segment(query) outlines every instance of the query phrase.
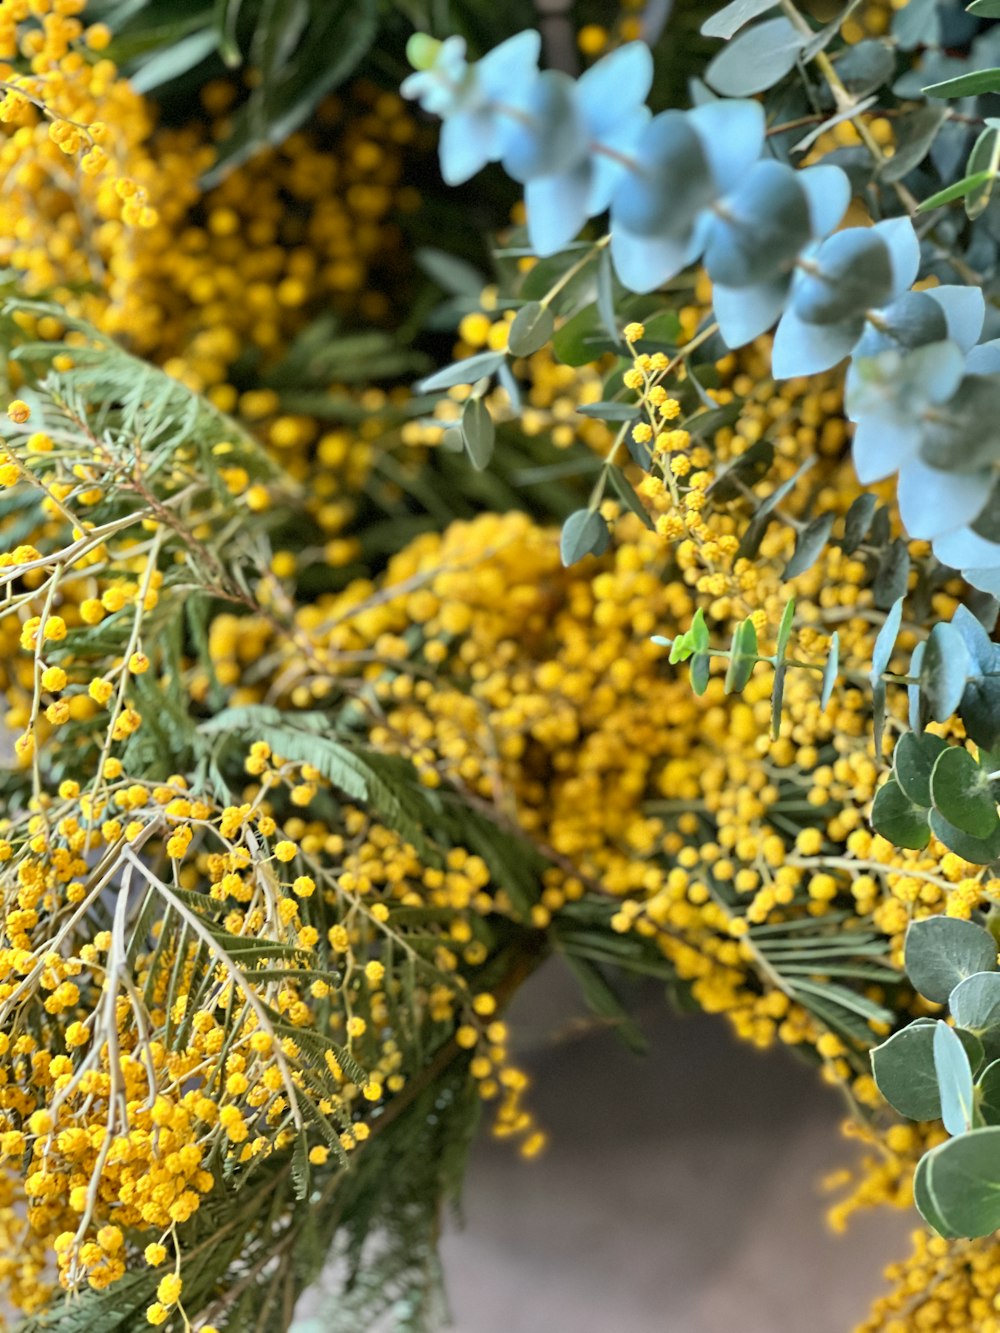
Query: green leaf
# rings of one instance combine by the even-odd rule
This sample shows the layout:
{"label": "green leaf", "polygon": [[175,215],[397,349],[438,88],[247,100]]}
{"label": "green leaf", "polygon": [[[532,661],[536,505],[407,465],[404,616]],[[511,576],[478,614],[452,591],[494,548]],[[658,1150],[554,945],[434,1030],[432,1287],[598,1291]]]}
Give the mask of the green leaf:
{"label": "green leaf", "polygon": [[864,492],[853,501],[845,516],[844,535],[841,545],[846,554],[851,554],[864,540],[868,533],[877,503],[876,497],[869,492]]}
{"label": "green leaf", "polygon": [[922,711],[938,722],[947,722],[958,708],[968,680],[969,654],[964,638],[955,626],[946,622],[939,622],[932,629],[926,642],[919,673]]}
{"label": "green leaf", "polygon": [[461,420],[461,429],[463,441],[473,466],[476,470],[481,471],[487,467],[493,454],[495,442],[495,429],[493,421],[485,404],[480,398],[470,398],[464,405]]}
{"label": "green leaf", "polygon": [[872,1073],[879,1090],[888,1103],[903,1116],[916,1121],[939,1119],[941,1112],[941,1101],[934,1061],[934,1025],[932,1021],[921,1020],[902,1029],[871,1051]]}
{"label": "green leaf", "polygon": [[779,663],[784,659],[791,636],[794,621],[795,601],[793,597],[788,602],[783,611],[777,634],[775,658]]}
{"label": "green leaf", "polygon": [[500,352],[482,352],[449,365],[418,382],[416,386],[419,393],[429,393],[460,385],[472,384],[481,378],[494,374],[505,361],[505,354]]}
{"label": "green leaf", "polygon": [[989,170],[980,170],[942,189],[918,204],[917,212],[922,213],[958,200],[992,183],[996,173]]}
{"label": "green leaf", "polygon": [[987,1066],[980,1076],[976,1086],[976,1097],[977,1109],[981,1118],[988,1125],[1000,1125],[1000,1060],[996,1060]]}
{"label": "green leaf", "polygon": [[554,330],[554,317],[550,307],[533,300],[520,309],[510,327],[508,339],[508,347],[512,355],[520,357],[527,356],[539,350],[549,342]]}
{"label": "green leaf", "polygon": [[931,773],[935,762],[947,745],[943,739],[931,733],[911,732],[904,733],[897,742],[893,754],[894,776],[902,791],[915,805],[928,809],[932,804],[930,785]]}
{"label": "green leaf", "polygon": [[606,246],[602,251],[598,262],[597,281],[597,308],[605,329],[609,336],[616,345],[621,345],[621,337],[616,317],[614,299],[614,274],[609,250]]}
{"label": "green leaf", "polygon": [[669,659],[671,664],[685,661],[696,652],[702,652],[710,646],[710,637],[702,606],[695,611],[690,628],[672,641]]}
{"label": "green leaf", "polygon": [[929,820],[932,833],[950,850],[971,864],[978,865],[989,865],[1000,859],[1000,829],[988,839],[979,839],[966,833],[952,824],[936,809],[931,809],[929,816]]}
{"label": "green leaf", "polygon": [[418,267],[440,287],[451,295],[474,298],[478,302],[487,280],[472,264],[441,249],[434,247],[418,247],[413,254]]}
{"label": "green leaf", "polygon": [[988,775],[965,749],[959,746],[949,746],[944,749],[935,762],[930,781],[930,791],[933,805],[952,825],[976,838],[988,838],[1000,828],[1000,818]]}
{"label": "green leaf", "polygon": [[820,704],[821,710],[825,710],[830,700],[837,679],[839,667],[839,632],[834,632],[830,644],[829,656],[823,670]]}
{"label": "green leaf", "polygon": [[261,71],[260,83],[232,116],[230,132],[204,182],[214,184],[267,143],[281,143],[306,120],[321,99],[348,76],[371,47],[378,30],[378,0],[353,0],[349,3],[330,4],[323,0],[306,0],[294,6],[287,0],[270,0],[260,8],[251,58]]}
{"label": "green leaf", "polygon": [[613,346],[603,329],[596,305],[592,304],[585,307],[563,322],[553,335],[552,348],[557,359],[567,365],[580,366],[594,362],[603,352],[612,350]]}
{"label": "green leaf", "polygon": [[626,508],[639,518],[649,531],[655,531],[655,524],[631,485],[623,470],[615,465],[609,465],[608,470],[608,477],[612,487]]}
{"label": "green leaf", "polygon": [[871,822],[875,831],[895,846],[919,850],[926,846],[931,838],[927,810],[916,804],[905,794],[897,781],[891,777],[876,792],[871,813]]}
{"label": "green leaf", "polygon": [[748,617],[738,625],[733,635],[729,665],[725,676],[724,689],[725,693],[741,692],[748,682],[758,659],[758,643],[756,629],[752,620]]}
{"label": "green leaf", "polygon": [[965,211],[970,220],[977,217],[988,207],[1000,160],[1000,133],[995,126],[988,126],[979,135],[970,154],[967,164],[967,173],[972,174],[983,172],[989,173],[988,178],[980,188],[968,192],[965,199]]}
{"label": "green leaf", "polygon": [[630,421],[636,419],[639,415],[638,405],[607,401],[579,406],[576,410],[583,416],[609,421]]}
{"label": "green leaf", "polygon": [[926,106],[921,108],[897,122],[896,131],[896,148],[892,157],[887,159],[879,171],[879,178],[890,183],[901,180],[925,159],[948,114],[947,108],[936,106]]}
{"label": "green leaf", "polygon": [[958,1036],[946,1022],[938,1021],[935,1025],[933,1041],[934,1064],[941,1096],[941,1114],[946,1130],[953,1135],[963,1134],[972,1129],[974,1096],[972,1071],[964,1048]]}
{"label": "green leaf", "polygon": [[949,997],[949,1007],[956,1024],[980,1037],[985,1033],[1000,1026],[1000,972],[984,971],[968,977],[957,985]]}
{"label": "green leaf", "polygon": [[936,1200],[930,1189],[929,1180],[930,1154],[925,1154],[917,1164],[913,1184],[915,1204],[921,1216],[933,1230],[946,1239],[957,1239],[960,1233],[950,1228],[943,1218]]}
{"label": "green leaf", "polygon": [[191,33],[182,39],[159,50],[142,64],[128,80],[136,91],[143,94],[150,93],[186,73],[210,57],[217,50],[217,33],[211,28],[204,28]]}
{"label": "green leaf", "polygon": [[694,693],[699,696],[705,693],[709,683],[711,658],[707,653],[698,652],[692,657],[689,670],[692,688]]}
{"label": "green leaf", "polygon": [[827,513],[818,516],[798,533],[794,552],[783,573],[783,579],[789,580],[808,570],[815,562],[825,547],[833,527],[836,516],[832,513]]}
{"label": "green leaf", "polygon": [[987,1126],[962,1135],[936,1147],[926,1155],[926,1187],[936,1214],[948,1230],[942,1234],[969,1237],[987,1236],[1000,1227],[1000,1127]]}
{"label": "green leaf", "polygon": [[906,934],[904,949],[904,962],[908,978],[918,992],[933,1002],[944,1004],[958,984],[976,973],[997,970],[997,945],[990,933],[972,922],[944,916],[936,916],[911,923]]}
{"label": "green leaf", "polygon": [[925,96],[937,98],[952,98],[981,95],[987,93],[1000,92],[1000,68],[971,71],[945,81],[930,85],[922,89]]}
{"label": "green leaf", "polygon": [[966,8],[968,13],[987,18],[1000,18],[1000,0],[973,0]]}
{"label": "green leaf", "polygon": [[593,510],[584,509],[576,511],[568,517],[563,525],[560,544],[561,557],[564,566],[571,566],[588,554],[601,555],[607,549],[610,539],[610,534],[606,523],[599,513]]}
{"label": "green leaf", "polygon": [[607,1021],[626,1046],[640,1055],[648,1051],[648,1042],[596,963],[572,952],[565,952],[563,956],[567,965],[579,984],[587,1004],[594,1014]]}

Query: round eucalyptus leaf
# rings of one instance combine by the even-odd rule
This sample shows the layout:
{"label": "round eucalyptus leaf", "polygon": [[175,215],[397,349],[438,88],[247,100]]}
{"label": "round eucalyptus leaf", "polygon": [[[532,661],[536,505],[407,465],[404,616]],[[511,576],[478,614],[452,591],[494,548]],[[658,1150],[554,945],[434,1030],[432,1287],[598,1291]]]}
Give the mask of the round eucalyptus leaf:
{"label": "round eucalyptus leaf", "polygon": [[739,35],[720,51],[711,62],[705,74],[705,80],[716,92],[728,97],[745,97],[761,92],[774,85],[792,69],[808,39],[787,18],[781,17],[761,23]]}
{"label": "round eucalyptus leaf", "polygon": [[1000,830],[987,839],[980,839],[968,834],[951,823],[936,809],[932,809],[928,816],[932,834],[951,851],[973,865],[990,865],[1000,859]]}
{"label": "round eucalyptus leaf", "polygon": [[642,171],[628,171],[616,188],[611,205],[612,225],[640,237],[666,232],[673,235],[688,227],[698,212],[714,198],[715,189],[707,156],[700,137],[683,112],[672,110],[656,115],[643,132],[633,154],[642,165]]}
{"label": "round eucalyptus leaf", "polygon": [[960,632],[952,624],[941,622],[934,626],[926,642],[919,673],[922,711],[932,719],[942,723],[948,721],[958,708],[967,683],[970,664],[968,650]]}
{"label": "round eucalyptus leaf", "polygon": [[927,810],[917,805],[904,793],[896,780],[891,777],[876,793],[871,812],[871,822],[875,831],[895,846],[920,850],[928,844],[931,834]]}
{"label": "round eucalyptus leaf", "polygon": [[914,1201],[921,1216],[933,1230],[946,1239],[955,1239],[961,1234],[952,1229],[944,1219],[929,1186],[931,1155],[929,1152],[918,1162],[913,1181]]}
{"label": "round eucalyptus leaf", "polygon": [[869,229],[852,228],[835,234],[826,240],[811,259],[793,291],[792,305],[799,318],[809,323],[822,324],[835,323],[852,318],[871,308],[883,305],[891,296],[893,284],[893,268],[889,249],[883,240]]}
{"label": "round eucalyptus leaf", "polygon": [[892,77],[895,66],[895,57],[892,49],[886,42],[875,40],[864,40],[849,48],[837,63],[837,73],[847,89],[858,99],[873,91]]}
{"label": "round eucalyptus leaf", "polygon": [[949,997],[949,1007],[956,1024],[980,1036],[985,1032],[1000,1026],[1000,971],[985,971],[968,977],[957,985]]}
{"label": "round eucalyptus leaf", "polygon": [[511,324],[508,336],[508,347],[513,356],[527,356],[541,349],[552,337],[554,329],[554,317],[550,307],[533,300],[521,308]]}
{"label": "round eucalyptus leaf", "polygon": [[997,970],[997,944],[990,933],[974,923],[953,917],[935,916],[911,923],[907,931],[904,947],[904,962],[907,976],[918,992],[933,1002],[944,1004],[958,984],[976,973]]}
{"label": "round eucalyptus leaf", "polygon": [[994,1060],[981,1074],[976,1087],[976,1102],[979,1115],[987,1125],[1000,1125],[1000,1060]]}
{"label": "round eucalyptus leaf", "polygon": [[937,1215],[952,1236],[975,1237],[990,1235],[1000,1227],[1000,1126],[987,1126],[956,1137],[932,1150],[926,1157],[924,1185]]}
{"label": "round eucalyptus leaf", "polygon": [[921,432],[921,456],[928,465],[947,471],[971,472],[1000,463],[1000,434],[997,430],[997,423],[1000,418],[1000,379],[981,375],[966,375],[949,401],[925,412]]}
{"label": "round eucalyptus leaf", "polygon": [[931,773],[935,762],[947,745],[943,739],[931,733],[905,732],[896,744],[893,754],[894,777],[905,795],[915,804],[928,809],[932,804],[930,786]]}
{"label": "round eucalyptus leaf", "polygon": [[577,510],[566,519],[562,529],[560,547],[563,564],[568,567],[581,559],[587,554],[600,555],[606,550],[610,539],[610,534],[606,523],[600,514],[592,510]]}
{"label": "round eucalyptus leaf", "polygon": [[792,167],[766,158],[755,165],[735,190],[718,204],[711,225],[703,261],[712,281],[726,287],[741,288],[768,281],[786,269],[811,237],[811,220],[807,197]]}
{"label": "round eucalyptus leaf", "polygon": [[958,746],[948,746],[940,753],[934,765],[930,781],[932,803],[951,824],[974,837],[987,839],[1000,828],[1000,820],[989,777],[967,750]]}
{"label": "round eucalyptus leaf", "polygon": [[504,169],[517,182],[524,183],[540,177],[569,171],[587,151],[587,133],[577,102],[574,80],[560,70],[546,70],[528,82],[509,98],[511,109],[521,114],[506,117],[503,162]]}
{"label": "round eucalyptus leaf", "polygon": [[890,1105],[903,1116],[916,1121],[934,1120],[940,1117],[941,1103],[933,1056],[934,1023],[924,1020],[907,1026],[870,1051],[873,1076],[881,1094]]}

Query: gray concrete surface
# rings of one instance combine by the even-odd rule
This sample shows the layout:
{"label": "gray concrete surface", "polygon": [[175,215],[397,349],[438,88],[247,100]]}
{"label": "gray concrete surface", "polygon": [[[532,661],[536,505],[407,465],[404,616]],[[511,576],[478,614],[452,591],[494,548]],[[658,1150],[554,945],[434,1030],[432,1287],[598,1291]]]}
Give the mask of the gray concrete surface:
{"label": "gray concrete surface", "polygon": [[464,1202],[464,1227],[451,1226],[444,1240],[444,1260],[456,1333],[849,1333],[880,1286],[883,1265],[904,1252],[916,1216],[883,1211],[858,1218],[846,1237],[833,1236],[824,1225],[820,1176],[850,1161],[855,1149],[838,1135],[841,1102],[786,1052],[758,1053],[730,1039],[720,1019],[671,1016],[653,992],[644,997],[651,1054],[636,1058],[605,1030],[552,1042],[553,1033],[584,1012],[555,961],[525,987],[511,1014],[525,1064],[536,1078],[531,1104],[551,1136],[551,1147],[539,1161],[524,1164],[509,1148],[482,1136],[474,1151]]}

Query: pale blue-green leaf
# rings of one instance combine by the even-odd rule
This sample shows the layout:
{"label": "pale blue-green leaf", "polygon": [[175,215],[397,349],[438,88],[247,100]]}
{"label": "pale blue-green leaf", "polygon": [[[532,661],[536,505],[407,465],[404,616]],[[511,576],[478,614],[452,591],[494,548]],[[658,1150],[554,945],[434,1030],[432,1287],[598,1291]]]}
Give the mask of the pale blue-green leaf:
{"label": "pale blue-green leaf", "polygon": [[934,1063],[940,1091],[942,1120],[949,1133],[956,1136],[965,1133],[972,1129],[974,1096],[972,1072],[967,1055],[957,1034],[943,1020],[935,1024],[933,1045]]}
{"label": "pale blue-green leaf", "polygon": [[997,944],[988,931],[972,922],[944,916],[935,916],[911,923],[906,934],[904,948],[904,963],[909,980],[920,993],[933,1002],[945,1004],[957,984],[976,973],[997,970]]}

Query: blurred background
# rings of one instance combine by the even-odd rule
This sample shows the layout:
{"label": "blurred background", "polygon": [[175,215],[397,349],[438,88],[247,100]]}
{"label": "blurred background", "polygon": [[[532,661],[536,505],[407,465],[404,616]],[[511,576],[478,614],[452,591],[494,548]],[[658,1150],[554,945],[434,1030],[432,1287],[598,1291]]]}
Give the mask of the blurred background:
{"label": "blurred background", "polygon": [[865,1315],[872,1296],[881,1288],[883,1266],[904,1254],[917,1214],[880,1211],[856,1216],[846,1236],[834,1235],[825,1223],[821,1177],[851,1161],[858,1147],[840,1137],[841,1100],[786,1050],[761,1054],[731,1038],[719,1018],[670,1014],[651,992],[642,1025],[651,1045],[646,1057],[627,1051],[613,1032],[593,1026],[557,957],[522,989],[510,1013],[512,1027],[521,1044],[520,1062],[535,1078],[530,1102],[551,1138],[546,1154],[530,1163],[482,1130],[475,1145],[464,1198],[464,1225],[451,1225],[442,1248],[454,1324],[459,1333],[803,1333],[848,1333]]}

